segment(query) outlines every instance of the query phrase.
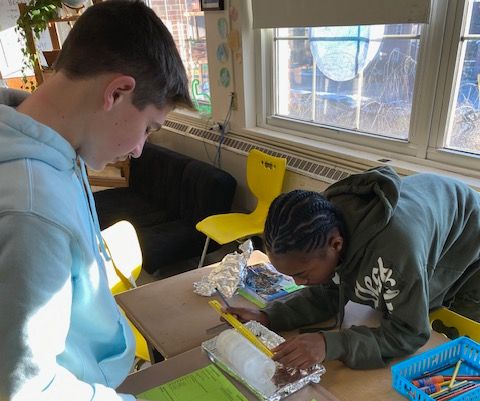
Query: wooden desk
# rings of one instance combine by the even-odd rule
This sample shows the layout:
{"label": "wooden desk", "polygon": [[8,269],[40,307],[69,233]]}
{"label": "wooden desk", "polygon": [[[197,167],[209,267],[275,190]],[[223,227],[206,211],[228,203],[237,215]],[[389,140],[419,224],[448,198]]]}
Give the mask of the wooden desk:
{"label": "wooden desk", "polygon": [[[167,358],[172,358],[153,366],[128,378],[125,385],[129,392],[138,393],[204,366],[209,360],[196,348],[204,341],[215,336],[216,333],[208,335],[205,330],[220,324],[218,316],[207,303],[208,299],[193,293],[193,282],[197,281],[211,270],[212,266],[191,271],[153,283],[118,295],[116,299],[127,315],[151,344]],[[372,370],[352,370],[338,361],[328,361],[324,363],[327,370],[319,385],[309,387],[318,392],[313,395],[301,392],[291,400],[309,401],[315,398],[319,401],[329,398],[320,398],[320,388],[326,389],[328,397],[332,395],[342,401],[368,400],[373,401],[405,401],[391,386],[391,378],[390,367]],[[366,306],[350,302],[346,306],[343,327],[357,325],[378,326],[380,319],[380,313]],[[418,352],[434,347],[446,341],[446,337],[433,331],[430,340]],[[254,306],[242,297],[236,296],[232,298],[232,305]],[[290,337],[297,332],[279,333],[285,337]],[[185,355],[192,358],[193,364]]]}
{"label": "wooden desk", "polygon": [[[391,385],[391,376],[389,368],[370,370],[353,370],[337,361],[329,361],[324,364],[327,370],[319,384],[311,384],[288,398],[289,401],[309,401],[313,399],[320,401],[357,401],[361,400],[376,401],[405,401],[405,398],[395,391]],[[187,352],[169,359],[129,376],[116,391],[131,394],[137,394],[160,385],[205,366],[210,362],[205,352],[199,346]],[[428,343],[417,352],[422,352],[427,349],[445,342],[445,337],[437,333],[432,333],[432,337]],[[251,401],[259,400],[243,386],[235,380],[226,375],[243,394]]]}
{"label": "wooden desk", "polygon": [[[320,384],[332,394],[340,400],[345,401],[355,401],[359,400],[378,401],[406,401],[406,398],[402,396],[393,389],[390,369],[391,365],[381,369],[363,370],[354,370],[347,367],[339,361],[324,361],[326,372],[322,377]],[[436,332],[432,332],[431,338],[416,354],[423,352],[447,341],[446,337]],[[396,363],[411,356],[395,360],[392,364]]]}
{"label": "wooden desk", "polygon": [[[217,332],[207,333],[207,329],[212,328],[221,324],[218,314],[207,304],[211,298],[198,295],[193,292],[193,283],[197,281],[210,272],[213,266],[209,266],[190,271],[155,282],[118,294],[115,299],[127,316],[143,335],[149,344],[166,358],[170,358],[199,346],[202,342],[215,336]],[[251,303],[242,297],[237,295],[231,299],[230,305],[252,307]]]}
{"label": "wooden desk", "polygon": [[[219,315],[207,304],[211,297],[203,297],[193,292],[193,283],[199,280],[216,266],[213,265],[190,271],[155,282],[118,294],[115,299],[127,316],[143,335],[149,344],[166,358],[170,358],[197,347],[204,341],[214,337],[218,332],[207,333],[207,329],[220,325]],[[346,307],[344,327],[363,324],[372,325],[379,320],[377,312],[366,306],[350,303]],[[234,306],[256,308],[256,306],[237,294],[228,302]],[[266,256],[260,253],[255,253],[249,262],[255,263]],[[296,334],[295,332],[281,333],[286,337]],[[218,298],[215,294],[212,298]]]}
{"label": "wooden desk", "polygon": [[[187,352],[152,366],[139,372],[133,374],[128,377],[117,390],[119,393],[135,394],[135,395],[160,385],[205,366],[211,363],[206,354],[199,346]],[[288,397],[288,401],[308,401],[315,399],[318,401],[340,401],[319,384],[315,384],[306,387],[293,395]],[[241,384],[226,374],[229,379],[249,401],[258,401],[258,399],[247,389]]]}

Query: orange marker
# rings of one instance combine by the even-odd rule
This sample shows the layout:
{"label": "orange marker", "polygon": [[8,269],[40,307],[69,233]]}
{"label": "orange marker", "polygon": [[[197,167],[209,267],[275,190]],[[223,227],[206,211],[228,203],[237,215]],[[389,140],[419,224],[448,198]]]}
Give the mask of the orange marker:
{"label": "orange marker", "polygon": [[422,387],[427,386],[433,384],[441,383],[445,381],[444,376],[440,375],[436,375],[438,376],[433,376],[420,379],[411,381],[413,382],[411,383],[417,387]]}

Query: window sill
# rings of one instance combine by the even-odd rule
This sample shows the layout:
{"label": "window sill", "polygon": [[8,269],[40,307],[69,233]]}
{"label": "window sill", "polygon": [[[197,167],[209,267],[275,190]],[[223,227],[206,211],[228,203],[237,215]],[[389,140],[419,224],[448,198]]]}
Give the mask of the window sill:
{"label": "window sill", "polygon": [[[276,130],[260,127],[239,129],[234,127],[231,133],[237,136],[286,150],[311,158],[324,160],[337,165],[362,170],[383,165],[388,165],[394,168],[400,175],[408,175],[425,172],[440,174],[461,180],[477,190],[480,190],[480,174],[458,167],[449,165],[445,168],[446,164],[427,160],[420,161],[412,156],[395,154],[391,152],[375,152],[358,145],[347,145],[332,140],[328,142],[296,135],[295,132],[286,129]],[[196,113],[182,110],[171,113],[169,117],[176,121],[192,125],[201,129],[208,129],[211,121],[203,119]]]}
{"label": "window sill", "polygon": [[276,146],[293,148],[298,152],[302,152],[311,157],[327,158],[336,162],[337,164],[344,163],[348,166],[353,166],[360,169],[366,169],[378,166],[385,165],[392,166],[400,175],[409,175],[417,173],[434,173],[443,175],[458,179],[463,181],[477,190],[480,190],[480,175],[473,173],[469,170],[453,166],[448,166],[446,170],[444,162],[443,164],[427,160],[420,162],[412,156],[401,155],[397,155],[390,152],[377,153],[360,146],[352,145],[347,146],[337,143],[329,143],[316,139],[316,140],[298,136],[284,131],[274,131],[269,129],[257,127],[252,129],[244,129],[240,133],[254,140],[256,139]]}

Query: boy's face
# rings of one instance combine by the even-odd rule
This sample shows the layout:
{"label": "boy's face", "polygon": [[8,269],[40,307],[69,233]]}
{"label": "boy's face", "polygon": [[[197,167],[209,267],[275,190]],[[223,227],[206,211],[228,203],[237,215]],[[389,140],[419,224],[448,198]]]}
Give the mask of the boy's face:
{"label": "boy's face", "polygon": [[291,276],[297,285],[314,285],[325,284],[333,278],[336,268],[340,262],[340,257],[343,244],[343,239],[340,237],[331,238],[325,247],[307,253],[300,251],[293,251],[282,254],[275,254],[269,253],[268,255],[271,262],[279,272]]}
{"label": "boy's face", "polygon": [[132,104],[132,93],[127,94],[123,94],[121,100],[116,103],[109,111],[104,113],[102,117],[96,121],[95,128],[95,132],[92,132],[88,146],[84,148],[80,154],[90,168],[97,170],[103,169],[107,163],[114,163],[130,157],[138,158],[141,154],[146,140],[151,132],[160,128],[163,124],[167,115],[173,107],[167,106],[160,109],[153,105],[148,105],[142,111]]}

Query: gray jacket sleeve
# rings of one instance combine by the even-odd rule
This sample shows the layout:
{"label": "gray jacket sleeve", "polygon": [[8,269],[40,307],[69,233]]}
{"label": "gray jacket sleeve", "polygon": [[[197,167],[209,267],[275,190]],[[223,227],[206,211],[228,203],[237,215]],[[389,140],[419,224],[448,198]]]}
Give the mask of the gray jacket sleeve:
{"label": "gray jacket sleeve", "polygon": [[[408,263],[411,272],[404,277],[396,277],[394,290],[399,292],[393,299],[388,289],[389,283],[386,282],[379,286],[376,305],[370,305],[384,314],[379,328],[372,328],[364,326],[356,326],[338,331],[327,331],[323,333],[326,341],[326,360],[342,360],[349,368],[364,369],[384,367],[393,358],[413,353],[427,341],[430,335],[430,326],[428,316],[428,279],[419,277],[413,280],[412,264]],[[338,287],[332,283],[324,286],[307,287],[282,301],[278,301],[264,309],[270,320],[270,327],[274,330],[289,330],[306,325],[324,321],[334,316],[338,311]],[[391,310],[386,307],[387,303],[391,304]],[[361,303],[371,304],[363,299]]]}
{"label": "gray jacket sleeve", "polygon": [[326,285],[312,286],[304,288],[290,295],[284,299],[274,302],[262,310],[268,315],[270,322],[270,327],[274,330],[289,330],[311,324],[325,321],[333,317],[338,311],[338,288],[333,282]]}
{"label": "gray jacket sleeve", "polygon": [[[379,328],[371,328],[363,326],[356,326],[336,332],[324,332],[327,348],[326,358],[342,360],[348,367],[362,369],[383,367],[393,358],[410,354],[426,343],[430,336],[428,290],[428,279],[419,274],[420,269],[417,262],[410,258],[409,262],[404,263],[400,268],[384,260],[381,267],[372,263],[371,275],[357,277],[356,286],[356,294],[363,303],[370,304],[367,299],[370,295],[372,306],[383,314]],[[372,284],[368,289],[366,285],[363,289],[372,291],[360,293],[361,284],[367,282]],[[383,268],[385,274],[375,275]]]}

